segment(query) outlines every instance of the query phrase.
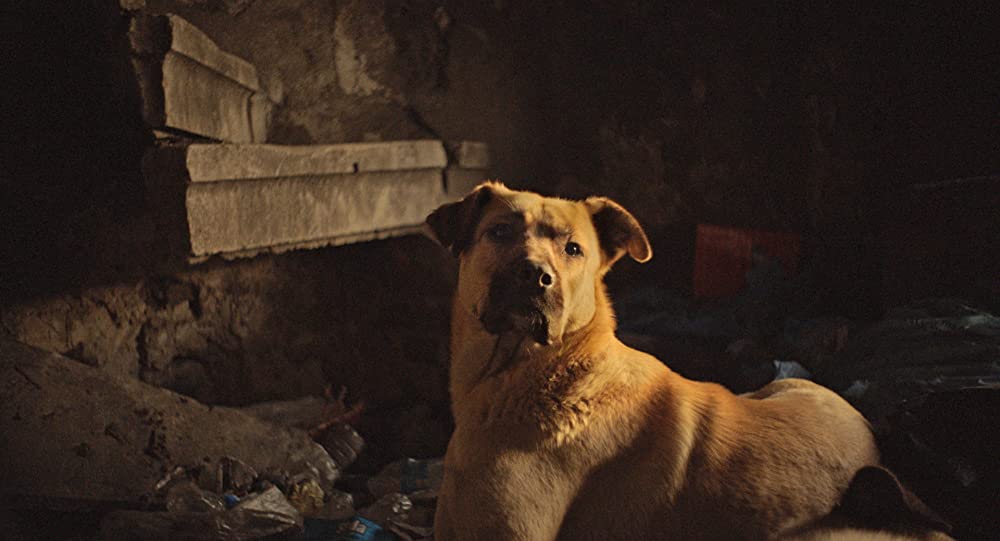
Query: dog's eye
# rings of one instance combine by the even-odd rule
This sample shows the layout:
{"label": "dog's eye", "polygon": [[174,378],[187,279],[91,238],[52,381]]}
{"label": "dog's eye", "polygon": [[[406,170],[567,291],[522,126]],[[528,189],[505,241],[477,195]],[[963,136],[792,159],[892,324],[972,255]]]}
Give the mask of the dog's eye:
{"label": "dog's eye", "polygon": [[578,243],[570,241],[565,245],[565,251],[568,255],[576,257],[576,256],[580,256],[583,254],[581,246]]}
{"label": "dog's eye", "polygon": [[487,230],[487,235],[492,239],[497,241],[506,240],[512,237],[513,233],[513,227],[507,223],[498,223]]}

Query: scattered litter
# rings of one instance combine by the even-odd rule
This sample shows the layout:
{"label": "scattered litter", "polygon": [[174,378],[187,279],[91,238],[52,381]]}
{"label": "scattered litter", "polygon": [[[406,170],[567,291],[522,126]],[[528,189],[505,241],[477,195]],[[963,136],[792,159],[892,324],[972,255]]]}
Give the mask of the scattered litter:
{"label": "scattered litter", "polygon": [[305,519],[303,541],[393,541],[394,536],[377,524],[362,517],[354,517],[347,520]]}
{"label": "scattered litter", "polygon": [[861,398],[867,391],[870,385],[870,381],[860,380],[856,380],[848,387],[839,393],[850,401],[856,401],[861,399]]}
{"label": "scattered litter", "polygon": [[226,509],[230,509],[234,507],[239,504],[240,500],[238,496],[231,494],[224,494],[223,497]]}
{"label": "scattered litter", "polygon": [[173,512],[201,512],[222,511],[230,507],[221,495],[203,490],[191,481],[184,481],[173,484],[167,491],[165,499],[166,510]]}
{"label": "scattered litter", "polygon": [[321,518],[329,520],[342,520],[355,516],[354,499],[351,494],[335,489],[328,494],[324,506],[314,516],[317,518]]}
{"label": "scattered litter", "polygon": [[432,459],[420,460],[408,458],[388,464],[377,476],[368,480],[368,488],[373,495],[380,496],[397,492],[406,494],[425,489],[439,490],[443,476],[443,461],[439,459]]}
{"label": "scattered litter", "polygon": [[383,496],[370,506],[360,511],[359,515],[376,522],[380,524],[384,524],[390,521],[405,521],[413,507],[413,503],[406,495],[399,493],[392,493]]}
{"label": "scattered litter", "polygon": [[307,477],[302,478],[293,482],[289,491],[288,499],[295,508],[301,513],[306,516],[312,516],[316,514],[324,508],[325,492],[315,480]]}
{"label": "scattered litter", "polygon": [[303,517],[279,489],[273,487],[263,492],[243,498],[238,505],[232,509],[229,513],[239,513],[250,514],[259,519],[268,518],[281,523],[294,523],[301,528]]}
{"label": "scattered litter", "polygon": [[364,446],[364,440],[352,426],[346,423],[335,423],[315,438],[324,447],[342,471],[354,463]]}
{"label": "scattered litter", "polygon": [[237,506],[227,511],[194,512],[190,511],[179,512],[171,511],[150,512],[144,511],[114,511],[103,518],[99,539],[119,541],[170,541],[178,539],[196,541],[273,539],[280,535],[292,536],[303,529],[303,519],[276,488],[247,498]]}
{"label": "scattered litter", "polygon": [[219,464],[221,475],[223,492],[229,492],[239,495],[246,494],[250,489],[257,476],[257,472],[251,467],[242,461],[229,456],[225,456],[220,459]]}
{"label": "scattered litter", "polygon": [[786,361],[774,360],[773,364],[775,368],[775,373],[774,380],[778,380],[791,378],[812,379],[812,375],[807,369],[797,362],[793,361]]}

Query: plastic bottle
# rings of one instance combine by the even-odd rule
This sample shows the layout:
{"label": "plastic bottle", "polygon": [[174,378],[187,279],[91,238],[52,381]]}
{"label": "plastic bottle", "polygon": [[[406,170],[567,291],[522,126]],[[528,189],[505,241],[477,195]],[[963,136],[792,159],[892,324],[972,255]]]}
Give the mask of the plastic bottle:
{"label": "plastic bottle", "polygon": [[340,470],[344,470],[356,460],[364,446],[364,440],[358,432],[351,426],[345,423],[340,423],[329,427],[317,441],[324,447]]}

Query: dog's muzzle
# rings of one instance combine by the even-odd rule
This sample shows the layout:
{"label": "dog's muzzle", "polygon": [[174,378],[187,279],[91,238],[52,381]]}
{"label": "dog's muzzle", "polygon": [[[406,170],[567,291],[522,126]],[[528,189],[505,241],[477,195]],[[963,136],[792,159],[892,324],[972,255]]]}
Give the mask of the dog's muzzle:
{"label": "dog's muzzle", "polygon": [[526,332],[537,343],[547,346],[550,342],[550,316],[559,305],[555,292],[556,276],[549,266],[528,260],[522,260],[503,269],[494,275],[487,300],[487,304],[480,319],[486,330],[492,334],[499,335],[509,332]]}

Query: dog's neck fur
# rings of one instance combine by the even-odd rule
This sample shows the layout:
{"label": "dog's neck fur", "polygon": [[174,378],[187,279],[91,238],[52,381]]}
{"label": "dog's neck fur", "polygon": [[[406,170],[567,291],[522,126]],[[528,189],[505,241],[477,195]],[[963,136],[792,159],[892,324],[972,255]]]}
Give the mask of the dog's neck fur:
{"label": "dog's neck fur", "polygon": [[[554,343],[544,346],[537,344],[528,337],[509,335],[499,337],[486,332],[477,318],[457,302],[453,304],[450,386],[456,423],[493,421],[533,424],[547,432],[560,432],[565,424],[579,424],[589,404],[599,397],[583,395],[580,390],[584,387],[592,391],[604,387],[599,385],[579,385],[585,381],[591,382],[607,377],[608,363],[604,362],[610,349],[624,346],[614,337],[615,323],[613,311],[602,282],[597,282],[595,313],[588,323],[567,333]],[[472,396],[499,397],[492,403],[477,403]],[[489,393],[471,393],[477,386],[491,386],[495,389]]]}

